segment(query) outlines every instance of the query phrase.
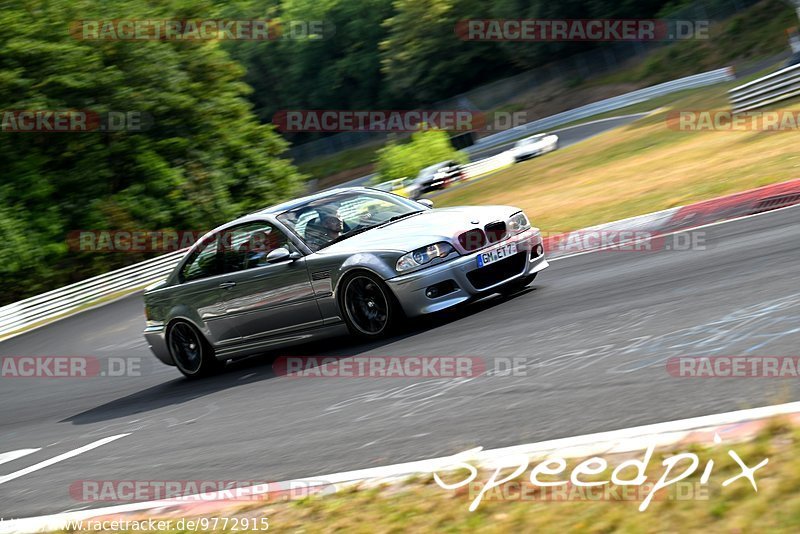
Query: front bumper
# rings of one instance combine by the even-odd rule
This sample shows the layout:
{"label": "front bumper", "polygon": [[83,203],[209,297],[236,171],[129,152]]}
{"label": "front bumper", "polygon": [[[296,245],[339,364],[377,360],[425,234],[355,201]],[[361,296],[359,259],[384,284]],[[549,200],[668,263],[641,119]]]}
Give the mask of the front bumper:
{"label": "front bumper", "polygon": [[[405,275],[386,280],[407,315],[412,316],[427,314],[442,310],[494,292],[501,286],[545,269],[549,265],[543,253],[532,258],[532,252],[537,246],[543,244],[540,232],[535,228],[522,233],[474,252],[444,263]],[[470,281],[470,274],[477,270],[477,257],[488,250],[512,242],[517,242],[518,254],[509,258],[510,261],[520,255],[519,264],[512,264],[507,276],[503,276],[494,283],[478,287]],[[455,290],[434,298],[429,297],[426,293],[430,288],[450,281],[454,283]],[[512,268],[516,265],[520,266],[518,270]],[[520,257],[525,255],[524,261]]]}

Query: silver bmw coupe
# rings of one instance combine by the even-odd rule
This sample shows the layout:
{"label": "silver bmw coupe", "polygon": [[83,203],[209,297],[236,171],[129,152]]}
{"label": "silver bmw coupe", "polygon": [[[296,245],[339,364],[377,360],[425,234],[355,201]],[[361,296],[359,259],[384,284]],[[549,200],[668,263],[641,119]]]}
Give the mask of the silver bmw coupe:
{"label": "silver bmw coupe", "polygon": [[531,283],[539,271],[547,267],[541,235],[520,209],[506,206],[475,206],[434,209],[430,200],[415,201],[369,188],[341,188],[294,200],[242,217],[205,234],[188,252],[167,279],[147,289],[144,296],[147,325],[144,334],[154,354],[164,363],[176,366],[188,378],[209,374],[229,360],[341,332],[346,327],[352,335],[373,339],[386,334],[405,318],[432,313],[494,293],[512,293]]}

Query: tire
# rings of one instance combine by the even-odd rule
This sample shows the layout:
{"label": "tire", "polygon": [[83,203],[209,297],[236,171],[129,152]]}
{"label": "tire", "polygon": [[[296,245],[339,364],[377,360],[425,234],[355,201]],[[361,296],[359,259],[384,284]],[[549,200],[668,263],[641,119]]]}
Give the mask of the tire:
{"label": "tire", "polygon": [[500,288],[499,292],[504,295],[510,295],[522,290],[534,281],[538,273],[534,273],[529,275],[518,280],[513,281]]}
{"label": "tire", "polygon": [[392,292],[385,283],[374,274],[364,271],[359,271],[345,277],[340,283],[339,304],[345,321],[351,333],[363,339],[378,339],[394,331],[399,323],[398,318],[403,314],[400,306]]}
{"label": "tire", "polygon": [[193,379],[211,375],[219,371],[226,363],[217,359],[213,349],[198,330],[187,321],[177,321],[170,326],[167,335],[167,345],[174,364],[182,374],[188,378]]}

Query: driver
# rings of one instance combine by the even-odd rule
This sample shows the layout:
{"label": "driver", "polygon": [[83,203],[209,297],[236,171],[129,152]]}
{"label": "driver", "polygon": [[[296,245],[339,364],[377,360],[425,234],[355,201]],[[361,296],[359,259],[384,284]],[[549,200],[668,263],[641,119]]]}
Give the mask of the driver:
{"label": "driver", "polygon": [[319,222],[307,226],[305,234],[309,246],[314,250],[321,248],[342,235],[344,230],[344,223],[342,219],[335,215],[325,214],[320,216]]}
{"label": "driver", "polygon": [[335,215],[328,215],[321,218],[321,226],[323,227],[327,237],[331,241],[341,236],[344,229],[344,221]]}

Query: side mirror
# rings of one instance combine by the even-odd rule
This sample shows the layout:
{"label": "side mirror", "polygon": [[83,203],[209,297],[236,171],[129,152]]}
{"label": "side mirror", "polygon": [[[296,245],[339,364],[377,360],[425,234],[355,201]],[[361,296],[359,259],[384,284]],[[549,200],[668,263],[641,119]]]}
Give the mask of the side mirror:
{"label": "side mirror", "polygon": [[266,263],[270,264],[283,262],[284,261],[297,259],[300,255],[299,254],[290,252],[287,248],[277,248],[268,253],[266,257]]}
{"label": "side mirror", "polygon": [[434,204],[432,200],[426,198],[422,198],[417,200],[418,203],[428,208],[433,208]]}

